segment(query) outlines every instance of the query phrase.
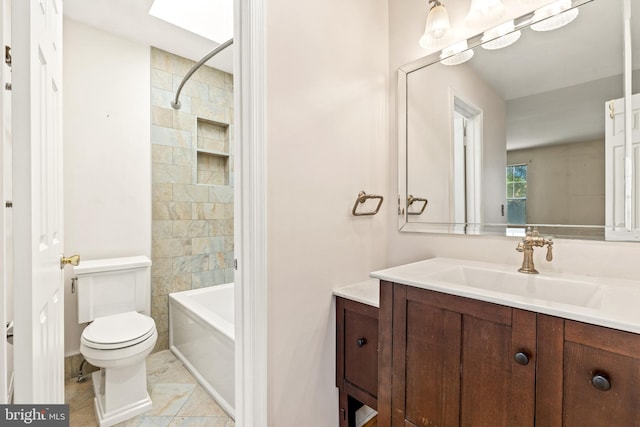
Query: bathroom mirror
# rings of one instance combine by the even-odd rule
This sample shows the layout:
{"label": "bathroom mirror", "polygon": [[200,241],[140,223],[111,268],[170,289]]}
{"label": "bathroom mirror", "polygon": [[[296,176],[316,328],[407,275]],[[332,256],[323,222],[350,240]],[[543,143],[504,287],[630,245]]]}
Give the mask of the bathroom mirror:
{"label": "bathroom mirror", "polygon": [[[467,40],[474,54],[468,61],[460,62],[469,52],[448,58],[437,53],[400,67],[398,75],[399,181],[398,213],[400,231],[476,234],[522,235],[528,225],[537,225],[543,233],[564,238],[627,240],[640,240],[640,174],[631,172],[640,170],[640,94],[640,74],[640,14],[635,6],[630,18],[631,37],[625,42],[623,0],[573,1],[579,14],[565,26],[549,31],[536,31],[529,26],[536,21],[533,12],[514,21],[519,37],[511,33],[515,43],[500,49],[489,49],[482,45],[482,34]],[[625,64],[624,47],[632,51],[633,62]],[[630,114],[629,126],[625,129],[625,105]],[[492,41],[494,45],[510,37]]]}

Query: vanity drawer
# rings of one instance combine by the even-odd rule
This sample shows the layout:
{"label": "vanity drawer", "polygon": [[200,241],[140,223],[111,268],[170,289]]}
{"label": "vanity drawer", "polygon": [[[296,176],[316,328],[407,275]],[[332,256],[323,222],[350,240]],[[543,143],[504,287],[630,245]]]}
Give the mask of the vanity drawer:
{"label": "vanity drawer", "polygon": [[640,335],[567,320],[565,324],[564,351],[564,378],[562,382],[563,392],[563,425],[569,426],[592,425],[610,425],[612,418],[616,425],[635,426],[640,425],[640,414],[637,409],[640,398],[638,387],[640,383]]}
{"label": "vanity drawer", "polygon": [[347,391],[369,406],[374,407],[377,394],[378,374],[378,308],[341,298],[337,298],[337,384],[339,388]]}

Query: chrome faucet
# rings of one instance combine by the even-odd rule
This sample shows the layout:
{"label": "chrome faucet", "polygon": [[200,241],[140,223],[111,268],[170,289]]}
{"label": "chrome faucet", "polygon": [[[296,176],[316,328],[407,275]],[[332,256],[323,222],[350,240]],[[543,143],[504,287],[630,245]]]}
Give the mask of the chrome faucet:
{"label": "chrome faucet", "polygon": [[547,246],[546,261],[553,261],[552,248],[553,242],[551,238],[540,237],[538,227],[534,227],[532,232],[531,227],[528,227],[525,237],[517,244],[516,251],[524,253],[522,267],[517,270],[520,272],[530,274],[538,274],[538,272],[535,268],[533,260],[533,247],[542,247]]}

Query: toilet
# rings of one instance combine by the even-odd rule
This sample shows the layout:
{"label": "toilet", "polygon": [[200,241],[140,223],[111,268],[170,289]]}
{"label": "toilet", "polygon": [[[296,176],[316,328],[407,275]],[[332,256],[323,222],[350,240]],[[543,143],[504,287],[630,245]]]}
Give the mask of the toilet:
{"label": "toilet", "polygon": [[95,396],[94,403],[97,420],[101,427],[110,426],[146,412],[153,406],[147,390],[145,360],[154,347],[158,337],[154,320],[149,316],[151,295],[150,276],[151,261],[145,256],[83,261],[73,269],[77,279],[78,301],[78,323],[92,322],[84,329],[81,337],[80,352],[89,363],[101,369],[91,375]]}

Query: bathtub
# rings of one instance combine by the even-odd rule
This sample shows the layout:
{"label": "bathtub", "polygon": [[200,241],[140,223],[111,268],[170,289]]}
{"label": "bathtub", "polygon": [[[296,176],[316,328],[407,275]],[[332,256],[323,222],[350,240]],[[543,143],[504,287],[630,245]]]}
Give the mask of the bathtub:
{"label": "bathtub", "polygon": [[234,374],[234,283],[221,285],[169,294],[169,345],[171,350],[206,390],[230,416],[234,417],[234,399],[235,395]]}

